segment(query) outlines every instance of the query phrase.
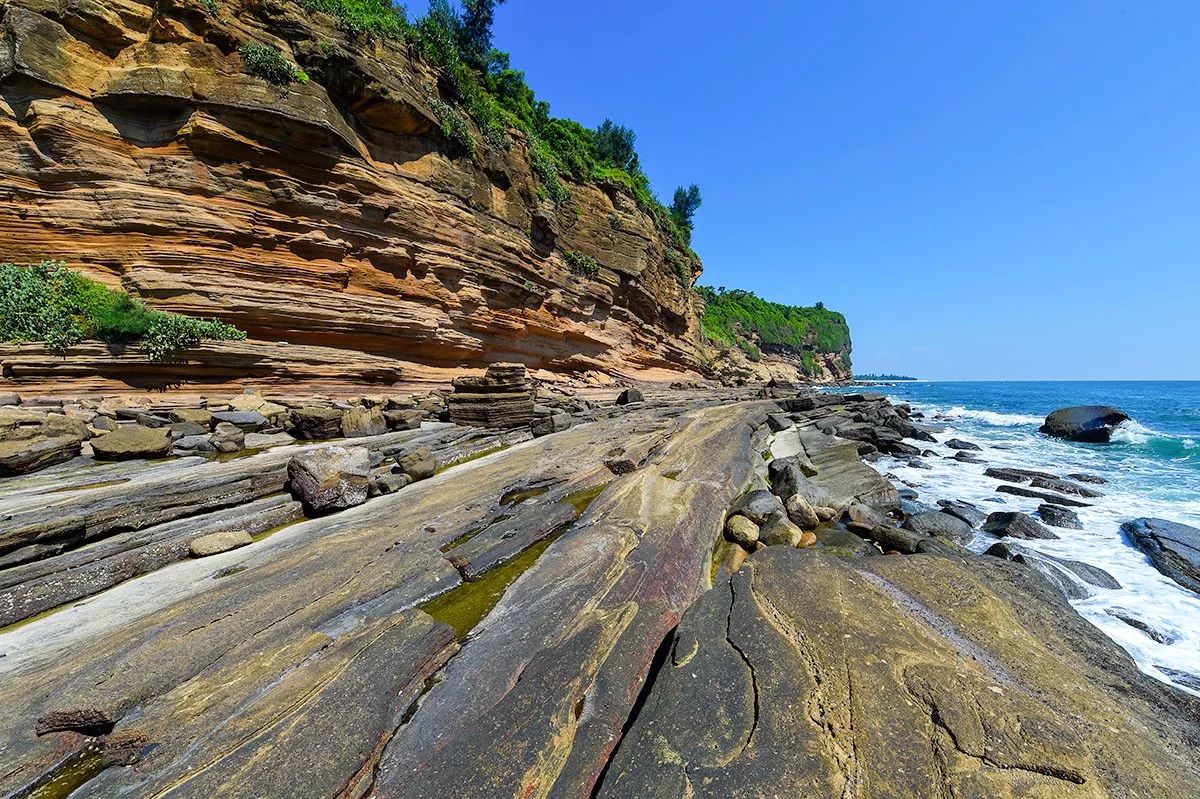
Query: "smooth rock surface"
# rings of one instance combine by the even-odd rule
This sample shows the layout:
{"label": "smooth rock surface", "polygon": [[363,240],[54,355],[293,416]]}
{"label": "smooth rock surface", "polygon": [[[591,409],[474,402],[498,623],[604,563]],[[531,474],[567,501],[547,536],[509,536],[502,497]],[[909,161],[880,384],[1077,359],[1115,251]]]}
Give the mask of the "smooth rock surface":
{"label": "smooth rock surface", "polygon": [[1200,593],[1200,529],[1161,519],[1141,518],[1123,524],[1121,530],[1131,543],[1147,555],[1155,568],[1185,588]]}

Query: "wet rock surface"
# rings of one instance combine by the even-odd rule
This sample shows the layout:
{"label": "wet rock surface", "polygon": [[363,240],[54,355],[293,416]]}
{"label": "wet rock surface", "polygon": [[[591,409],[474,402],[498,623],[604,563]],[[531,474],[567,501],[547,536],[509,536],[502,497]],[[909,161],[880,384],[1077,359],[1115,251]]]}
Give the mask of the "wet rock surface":
{"label": "wet rock surface", "polygon": [[1124,524],[1121,530],[1134,545],[1148,556],[1154,567],[1168,577],[1188,589],[1200,593],[1200,530],[1189,526],[1160,519],[1142,518]]}
{"label": "wet rock surface", "polygon": [[1131,417],[1122,411],[1108,406],[1080,406],[1056,410],[1047,417],[1040,430],[1043,434],[1075,441],[1094,443],[1109,443],[1114,428]]}

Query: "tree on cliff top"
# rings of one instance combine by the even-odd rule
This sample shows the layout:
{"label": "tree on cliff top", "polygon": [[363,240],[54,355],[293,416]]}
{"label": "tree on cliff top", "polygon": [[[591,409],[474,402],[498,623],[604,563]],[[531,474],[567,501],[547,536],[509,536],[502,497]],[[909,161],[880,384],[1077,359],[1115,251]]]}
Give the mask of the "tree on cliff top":
{"label": "tree on cliff top", "polygon": [[628,127],[615,123],[607,117],[594,133],[593,138],[595,152],[597,160],[608,162],[620,169],[630,171],[638,168],[638,159],[635,148],[636,134]]}
{"label": "tree on cliff top", "polygon": [[676,189],[670,211],[671,216],[678,228],[683,232],[690,243],[695,211],[702,205],[702,199],[699,187],[694,183],[686,188],[680,187]]}

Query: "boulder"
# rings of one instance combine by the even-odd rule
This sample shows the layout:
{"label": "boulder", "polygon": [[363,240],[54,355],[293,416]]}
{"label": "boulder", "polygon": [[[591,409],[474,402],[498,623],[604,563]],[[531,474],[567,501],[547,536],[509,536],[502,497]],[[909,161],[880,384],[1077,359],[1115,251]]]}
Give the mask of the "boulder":
{"label": "boulder", "polygon": [[946,513],[937,511],[916,514],[910,517],[904,522],[903,527],[911,531],[930,536],[940,536],[958,543],[966,543],[971,540],[973,533],[970,525],[958,518]]}
{"label": "boulder", "polygon": [[1173,643],[1178,639],[1174,635],[1154,627],[1131,611],[1121,607],[1105,608],[1106,614],[1118,619],[1128,625],[1141,631],[1157,643],[1169,645]]}
{"label": "boulder", "polygon": [[1025,483],[1037,478],[1050,479],[1058,479],[1056,475],[1044,472],[1008,467],[990,467],[984,471],[984,475],[1005,482],[1016,483]]}
{"label": "boulder", "polygon": [[559,413],[535,419],[530,425],[531,433],[534,437],[538,437],[564,431],[570,428],[573,423],[573,417],[565,413]]}
{"label": "boulder", "polygon": [[173,443],[168,429],[160,428],[150,428],[137,425],[123,425],[119,429],[92,440],[93,455],[97,460],[112,461],[159,458],[169,455]]}
{"label": "boulder", "polygon": [[0,393],[0,407],[17,406],[21,405],[21,400],[20,396],[14,393]]}
{"label": "boulder", "polygon": [[212,414],[211,423],[214,427],[222,423],[231,424],[246,432],[258,432],[269,425],[269,420],[261,414],[255,411],[221,411]]}
{"label": "boulder", "polygon": [[1038,499],[1051,504],[1074,507],[1089,507],[1090,503],[1085,502],[1051,492],[1038,490],[1021,486],[1001,485],[996,488],[996,492],[1024,497]]}
{"label": "boulder", "polygon": [[1051,504],[1041,504],[1037,512],[1039,517],[1046,525],[1067,529],[1083,529],[1083,525],[1075,512],[1067,508]]}
{"label": "boulder", "polygon": [[644,402],[644,397],[641,391],[636,388],[627,388],[620,393],[616,400],[616,405],[625,405]]}
{"label": "boulder", "polygon": [[385,473],[377,476],[373,478],[369,488],[369,496],[377,496],[394,493],[402,489],[410,483],[410,479],[408,475],[401,473]]}
{"label": "boulder", "polygon": [[870,507],[861,503],[853,503],[846,510],[843,517],[843,522],[847,528],[855,532],[868,532],[879,526],[884,525],[886,519]]}
{"label": "boulder", "polygon": [[5,441],[0,441],[0,477],[31,473],[72,459],[80,454],[82,445],[82,438],[75,436],[57,436]]}
{"label": "boulder", "polygon": [[951,439],[944,443],[949,448],[962,451],[982,451],[981,447],[975,443],[959,439]]}
{"label": "boulder", "polygon": [[787,514],[781,511],[776,511],[769,516],[759,531],[759,540],[766,546],[789,546],[794,547],[800,545],[803,535],[803,531],[787,517]]}
{"label": "boulder", "polygon": [[189,554],[194,558],[200,558],[222,553],[251,544],[253,540],[249,533],[243,530],[236,531],[218,532],[200,536],[189,543]]}
{"label": "boulder", "polygon": [[814,529],[821,522],[816,511],[805,497],[799,494],[794,494],[785,501],[785,510],[789,519],[802,529],[809,530]]}
{"label": "boulder", "polygon": [[759,539],[760,531],[759,526],[745,516],[739,515],[730,515],[726,521],[725,528],[725,536],[729,541],[738,544],[747,549],[753,551],[756,543]]}
{"label": "boulder", "polygon": [[1037,477],[1032,480],[1031,484],[1032,488],[1039,488],[1089,498],[1095,498],[1103,496],[1102,492],[1066,480],[1056,479],[1049,479]]}
{"label": "boulder", "polygon": [[792,421],[781,413],[773,413],[767,415],[767,424],[772,432],[779,432],[787,429],[792,426]]}
{"label": "boulder", "polygon": [[941,507],[942,512],[959,519],[974,528],[983,523],[986,518],[986,514],[971,503],[955,500],[938,500],[937,505]]}
{"label": "boulder", "polygon": [[1040,432],[1050,436],[1075,441],[1094,443],[1109,443],[1114,428],[1131,418],[1121,410],[1108,406],[1076,406],[1057,410],[1050,414],[1040,428]]}
{"label": "boulder", "polygon": [[730,509],[730,515],[742,515],[760,526],[773,514],[784,509],[780,499],[770,491],[760,489],[749,492],[736,501]]}
{"label": "boulder", "polygon": [[400,456],[397,460],[397,467],[399,472],[407,475],[413,482],[431,477],[437,472],[438,462],[430,447],[420,447]]}
{"label": "boulder", "polygon": [[173,446],[173,451],[177,452],[192,453],[199,453],[203,452],[208,453],[215,452],[216,448],[211,439],[211,434],[184,436],[174,441]]}
{"label": "boulder", "polygon": [[348,508],[362,504],[367,500],[370,480],[370,457],[367,448],[333,446],[296,454],[288,464],[288,487],[293,496],[304,504],[309,512],[320,513]]}
{"label": "boulder", "polygon": [[984,459],[967,451],[959,451],[953,456],[953,460],[966,463],[979,464],[987,462]]}
{"label": "boulder", "polygon": [[297,438],[308,440],[326,440],[341,437],[342,419],[344,411],[330,407],[307,406],[292,411],[290,417],[290,426],[293,433]]}
{"label": "boulder", "polygon": [[449,420],[456,424],[497,428],[512,428],[528,425],[535,417],[535,394],[528,381],[526,367],[520,364],[491,364],[483,376],[464,376],[453,380],[454,392],[448,399]]}
{"label": "boulder", "polygon": [[1200,529],[1177,523],[1155,518],[1141,518],[1122,524],[1121,530],[1131,543],[1147,555],[1156,569],[1185,588],[1200,593]]}
{"label": "boulder", "polygon": [[383,411],[380,407],[371,407],[357,406],[345,412],[341,419],[342,432],[345,438],[351,438],[381,435],[387,432],[388,428]]}
{"label": "boulder", "polygon": [[225,453],[236,452],[244,448],[246,434],[243,429],[227,422],[219,422],[210,437],[211,444],[218,452]]}
{"label": "boulder", "polygon": [[1101,485],[1107,484],[1109,482],[1106,478],[1085,473],[1074,473],[1066,475],[1068,478],[1079,482]]}
{"label": "boulder", "polygon": [[177,408],[169,412],[168,416],[173,422],[182,423],[191,423],[201,425],[207,428],[211,429],[212,414],[209,410],[202,408]]}
{"label": "boulder", "polygon": [[1001,537],[1007,537],[1023,539],[1056,539],[1060,537],[1044,527],[1028,515],[1020,512],[997,511],[990,514],[982,525],[983,530]]}
{"label": "boulder", "polygon": [[424,418],[424,412],[417,410],[410,409],[406,410],[384,410],[383,415],[388,431],[413,430],[420,429]]}

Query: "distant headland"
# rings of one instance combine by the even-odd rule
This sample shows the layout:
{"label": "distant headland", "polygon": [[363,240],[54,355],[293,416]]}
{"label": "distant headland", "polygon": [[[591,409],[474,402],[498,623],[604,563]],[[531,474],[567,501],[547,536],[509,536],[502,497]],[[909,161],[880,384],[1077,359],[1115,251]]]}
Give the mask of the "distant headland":
{"label": "distant headland", "polygon": [[864,374],[862,375],[855,375],[853,379],[856,381],[918,381],[917,377],[893,374]]}

